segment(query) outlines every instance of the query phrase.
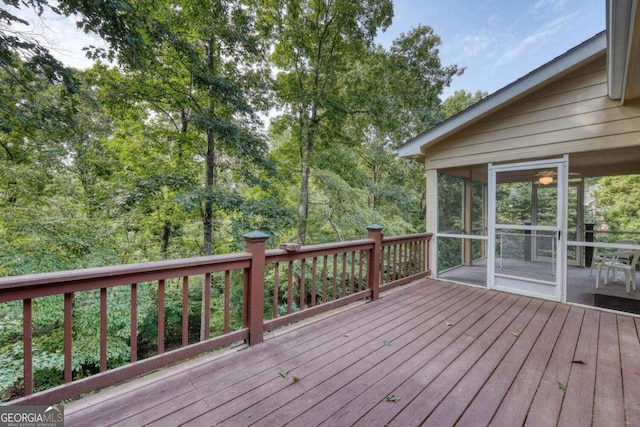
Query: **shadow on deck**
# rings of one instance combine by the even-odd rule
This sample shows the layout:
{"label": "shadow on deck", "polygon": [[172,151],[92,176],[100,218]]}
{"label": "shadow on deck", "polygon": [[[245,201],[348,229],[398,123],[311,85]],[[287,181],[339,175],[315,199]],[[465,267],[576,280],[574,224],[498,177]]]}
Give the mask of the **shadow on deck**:
{"label": "shadow on deck", "polygon": [[348,308],[272,334],[263,343],[250,347],[241,346],[174,366],[67,405],[65,409],[65,425],[231,425],[297,425],[307,427],[313,425],[409,426],[414,425],[542,425],[640,425],[640,345],[638,334],[640,319],[434,280],[425,280],[387,293],[377,301],[353,305]]}

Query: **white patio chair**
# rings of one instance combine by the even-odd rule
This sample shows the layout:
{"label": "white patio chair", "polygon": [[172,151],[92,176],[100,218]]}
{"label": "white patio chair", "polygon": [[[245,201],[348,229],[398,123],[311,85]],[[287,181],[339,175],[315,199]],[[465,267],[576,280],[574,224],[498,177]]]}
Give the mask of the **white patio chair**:
{"label": "white patio chair", "polygon": [[626,292],[630,294],[632,286],[634,291],[636,290],[636,266],[640,257],[640,250],[634,250],[630,263],[621,262],[614,258],[615,259],[609,261],[605,260],[601,264],[598,271],[598,275],[596,281],[596,290],[599,285],[600,274],[603,267],[605,268],[605,285],[608,284],[609,270],[613,270],[614,278],[617,271],[623,271],[625,276]]}
{"label": "white patio chair", "polygon": [[[594,250],[589,275],[591,277],[594,268],[598,268],[598,274],[602,269],[602,263],[605,261],[613,261],[612,253],[603,252],[596,247]],[[625,244],[636,245],[639,243],[633,239],[625,239],[613,242],[613,244]],[[626,265],[630,263],[631,257],[619,259],[617,261],[621,262],[626,261]],[[613,273],[615,276],[615,269]]]}

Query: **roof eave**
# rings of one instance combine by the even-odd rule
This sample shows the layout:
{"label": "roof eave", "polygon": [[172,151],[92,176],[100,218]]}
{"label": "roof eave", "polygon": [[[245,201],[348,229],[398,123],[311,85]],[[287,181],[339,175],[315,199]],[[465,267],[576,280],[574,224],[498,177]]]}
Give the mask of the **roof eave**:
{"label": "roof eave", "polygon": [[607,64],[608,86],[608,96],[612,99],[623,99],[631,32],[632,34],[631,21],[631,13],[634,6],[635,0],[608,0],[606,9],[607,17]]}
{"label": "roof eave", "polygon": [[607,46],[605,32],[602,32],[567,52],[512,83],[499,90],[458,114],[410,140],[398,148],[395,152],[401,157],[410,158],[424,155],[426,148],[446,137],[463,129],[495,111],[524,96],[543,84],[554,78],[566,73],[604,52]]}

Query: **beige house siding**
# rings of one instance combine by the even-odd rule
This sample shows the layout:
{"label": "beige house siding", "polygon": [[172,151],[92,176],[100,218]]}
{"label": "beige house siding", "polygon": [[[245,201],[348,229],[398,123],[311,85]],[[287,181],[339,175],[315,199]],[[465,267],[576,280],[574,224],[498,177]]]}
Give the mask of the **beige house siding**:
{"label": "beige house siding", "polygon": [[518,161],[576,153],[634,146],[640,146],[640,103],[620,106],[620,102],[611,100],[607,96],[606,58],[604,54],[595,60],[503,108],[460,132],[428,148],[425,154],[426,169],[440,169],[493,162]]}

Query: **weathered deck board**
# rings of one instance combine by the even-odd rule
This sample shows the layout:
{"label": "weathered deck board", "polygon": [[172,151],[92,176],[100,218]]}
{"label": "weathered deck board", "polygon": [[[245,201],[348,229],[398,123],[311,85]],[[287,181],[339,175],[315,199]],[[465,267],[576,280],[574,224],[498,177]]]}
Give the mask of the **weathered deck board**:
{"label": "weathered deck board", "polygon": [[624,395],[625,417],[628,426],[640,426],[640,356],[640,344],[638,340],[638,331],[635,323],[633,319],[628,316],[617,316],[619,336],[620,352]]}
{"label": "weathered deck board", "polygon": [[625,418],[620,359],[620,355],[616,315],[611,313],[601,313],[597,359],[597,363],[593,420],[593,425],[624,425]]}
{"label": "weathered deck board", "polygon": [[558,425],[562,426],[592,425],[592,418],[597,358],[600,312],[587,310],[585,313],[574,357],[572,361],[571,370],[566,387],[566,391]]}
{"label": "weathered deck board", "polygon": [[[426,279],[416,285],[398,289],[375,302],[361,304],[319,319],[276,332],[262,344],[249,348],[242,346],[218,355],[207,355],[130,382],[66,406],[66,425],[218,425],[241,426],[246,425],[337,426],[488,425],[640,425],[640,319]],[[279,375],[280,368],[290,371],[286,378]],[[385,399],[393,394],[401,400],[392,402]],[[293,383],[292,375],[301,379]]]}
{"label": "weathered deck board", "polygon": [[557,305],[546,327],[539,337],[521,369],[514,380],[491,422],[494,426],[508,426],[524,424],[527,414],[527,410],[531,405],[541,381],[544,371],[550,360],[553,348],[552,343],[556,343],[569,312],[569,307],[565,305]]}
{"label": "weathered deck board", "polygon": [[[418,298],[395,310],[388,310],[384,315],[357,327],[351,327],[348,332],[334,336],[311,351],[305,351],[304,347],[296,348],[301,354],[256,375],[250,376],[248,380],[236,384],[231,390],[217,390],[217,382],[212,383],[213,387],[204,387],[198,390],[198,393],[205,396],[204,401],[209,410],[202,419],[203,423],[221,422],[240,412],[248,416],[256,409],[244,410],[256,404],[263,405],[264,396],[272,396],[279,392],[278,397],[285,399],[291,392],[291,377],[295,375],[306,379],[305,386],[310,385],[315,377],[325,378],[317,372],[327,363],[331,363],[330,372],[336,372],[364,356],[382,343],[381,335],[397,333],[416,324],[415,316],[435,315],[440,310],[448,310],[460,297],[459,288],[451,291],[441,294],[432,294],[433,298]],[[281,368],[290,371],[290,378],[284,379],[278,373]],[[470,299],[475,292],[469,289],[462,292]],[[192,417],[199,415],[188,409],[188,414]],[[165,420],[159,420],[159,424],[164,424]],[[297,395],[298,390],[292,391]],[[168,421],[173,419],[174,414]]]}
{"label": "weathered deck board", "polygon": [[[477,338],[478,333],[495,323],[498,318],[513,305],[518,297],[512,295],[505,298],[499,298],[488,313],[479,310],[473,313],[482,317],[478,321],[470,316],[471,326],[465,325],[461,322],[451,327],[452,334],[443,336],[441,340],[424,349],[418,354],[414,363],[404,364],[393,372],[383,377],[377,377],[375,383],[363,392],[364,387],[360,388],[361,393],[356,399],[349,401],[349,397],[345,396],[350,390],[340,395],[342,408],[325,421],[323,425],[352,425],[368,413],[375,419],[376,414],[370,410],[384,400],[389,394],[389,390],[393,390],[392,394],[403,397],[391,407],[383,404],[379,409],[382,413],[394,410],[396,414],[407,403],[422,390],[427,383],[448,366]],[[460,326],[467,327],[466,331],[460,335],[455,329]],[[368,423],[365,419],[361,423]]]}
{"label": "weathered deck board", "polygon": [[[307,396],[300,396],[285,407],[281,408],[260,421],[257,425],[266,426],[274,425],[278,420],[289,421],[297,416],[296,423],[302,425],[317,424],[323,420],[327,413],[322,408],[329,407],[338,407],[350,398],[354,397],[359,391],[367,388],[373,384],[381,377],[392,375],[402,368],[415,366],[423,360],[431,358],[427,353],[436,353],[442,350],[454,339],[459,336],[459,332],[451,330],[458,327],[463,330],[471,326],[476,319],[482,316],[482,312],[489,312],[502,298],[498,295],[493,299],[489,293],[476,299],[456,313],[446,313],[435,318],[423,327],[431,328],[429,333],[425,333],[417,339],[403,336],[389,341],[389,346],[382,345],[379,349],[362,360],[363,364],[361,368],[344,376],[337,377],[325,382],[310,394],[314,396],[311,401],[312,409],[306,410],[302,404],[309,400]],[[445,321],[452,324],[448,327]],[[364,363],[370,364],[369,368]]]}

